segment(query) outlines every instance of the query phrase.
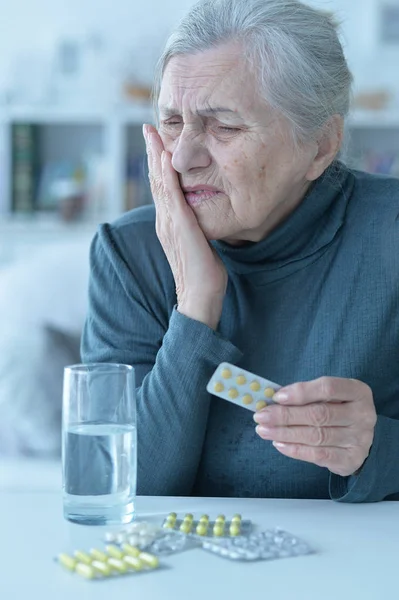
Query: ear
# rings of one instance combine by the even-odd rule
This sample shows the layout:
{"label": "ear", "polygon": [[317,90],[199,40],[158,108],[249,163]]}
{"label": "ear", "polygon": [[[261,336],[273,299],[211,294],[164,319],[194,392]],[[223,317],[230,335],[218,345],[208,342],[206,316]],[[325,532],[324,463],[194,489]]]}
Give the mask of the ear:
{"label": "ear", "polygon": [[333,115],[325,124],[321,130],[317,140],[316,141],[316,154],[307,172],[306,177],[308,181],[314,181],[323,173],[332,162],[336,156],[342,144],[344,127],[344,121],[341,115]]}

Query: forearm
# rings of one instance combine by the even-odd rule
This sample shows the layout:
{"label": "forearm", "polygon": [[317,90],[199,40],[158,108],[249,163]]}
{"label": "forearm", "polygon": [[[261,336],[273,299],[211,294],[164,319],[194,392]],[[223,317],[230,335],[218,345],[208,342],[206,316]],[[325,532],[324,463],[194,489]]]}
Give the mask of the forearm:
{"label": "forearm", "polygon": [[383,416],[378,416],[373,443],[370,453],[358,475],[346,477],[330,474],[330,496],[335,501],[352,503],[363,502],[374,502],[383,500],[389,497],[399,500],[399,421]]}
{"label": "forearm", "polygon": [[242,356],[239,350],[204,324],[192,320],[174,310],[171,317],[170,326],[164,338],[153,368],[144,379],[137,393],[138,413],[138,493],[146,495],[187,495],[191,492],[201,455],[208,417],[210,397],[205,388],[209,378],[218,364],[223,361],[235,362]]}

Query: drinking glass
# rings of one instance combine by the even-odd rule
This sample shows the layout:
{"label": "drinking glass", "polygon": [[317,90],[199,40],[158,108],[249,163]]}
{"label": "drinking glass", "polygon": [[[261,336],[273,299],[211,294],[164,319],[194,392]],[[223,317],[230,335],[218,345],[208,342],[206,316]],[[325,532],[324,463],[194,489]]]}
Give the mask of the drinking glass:
{"label": "drinking glass", "polygon": [[71,521],[87,525],[111,525],[129,523],[134,519],[135,507],[137,463],[136,408],[134,368],[128,365],[109,363],[95,363],[67,366],[64,370],[62,429],[63,508],[65,518]]}

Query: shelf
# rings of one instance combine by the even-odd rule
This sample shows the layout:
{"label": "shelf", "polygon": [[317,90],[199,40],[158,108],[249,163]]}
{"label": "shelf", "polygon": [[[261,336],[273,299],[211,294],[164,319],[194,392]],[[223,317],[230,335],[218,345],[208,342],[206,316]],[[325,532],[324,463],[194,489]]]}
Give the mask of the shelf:
{"label": "shelf", "polygon": [[153,113],[151,105],[147,103],[137,103],[137,105],[117,105],[104,109],[100,109],[83,106],[68,107],[56,106],[15,106],[3,108],[0,121],[7,123],[18,121],[19,122],[39,124],[89,124],[106,125],[114,122],[121,125],[135,124],[140,125],[144,122],[153,122]]}

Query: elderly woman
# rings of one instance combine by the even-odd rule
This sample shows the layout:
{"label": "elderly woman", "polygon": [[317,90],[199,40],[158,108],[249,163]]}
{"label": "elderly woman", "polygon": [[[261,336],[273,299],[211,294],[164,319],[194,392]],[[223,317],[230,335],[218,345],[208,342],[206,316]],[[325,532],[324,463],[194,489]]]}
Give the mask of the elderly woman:
{"label": "elderly woman", "polygon": [[[160,61],[155,90],[159,114],[158,128],[144,126],[154,206],[141,208],[99,228],[91,250],[90,307],[82,342],[82,360],[122,362],[134,365],[137,379],[138,425],[138,490],[139,494],[313,498],[328,498],[349,502],[376,501],[399,496],[399,181],[350,170],[337,159],[343,136],[343,122],[348,110],[352,81],[332,17],[294,0],[207,0],[194,6],[170,38]],[[225,360],[282,385],[275,404],[255,413],[210,395],[205,387],[216,367]]]}

